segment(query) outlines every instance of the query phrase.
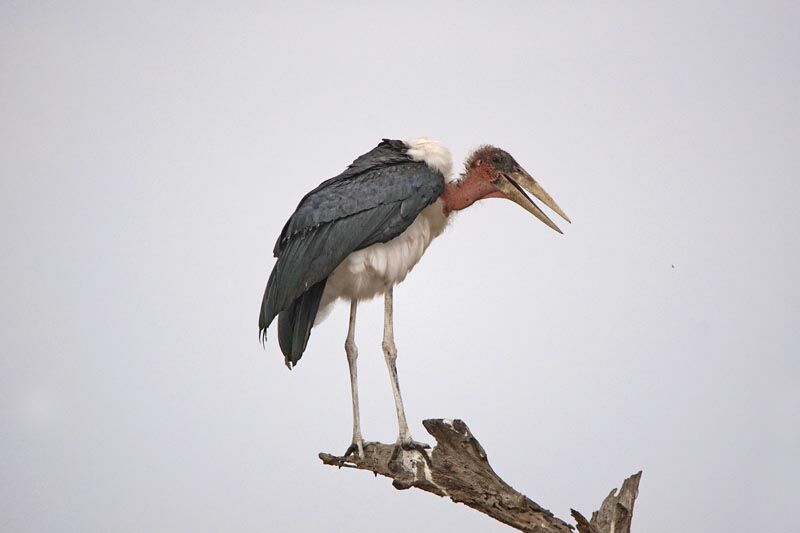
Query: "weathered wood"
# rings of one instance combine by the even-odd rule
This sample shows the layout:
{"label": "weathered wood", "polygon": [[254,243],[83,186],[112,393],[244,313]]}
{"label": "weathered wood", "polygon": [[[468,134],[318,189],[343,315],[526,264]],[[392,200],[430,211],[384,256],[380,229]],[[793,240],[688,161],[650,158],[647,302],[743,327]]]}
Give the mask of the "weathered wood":
{"label": "weathered wood", "polygon": [[577,525],[576,527],[579,533],[598,533],[591,524],[582,514],[575,510],[571,508],[571,514],[576,521]]}
{"label": "weathered wood", "polygon": [[[318,454],[324,464],[366,470],[391,478],[395,487],[402,490],[415,487],[469,506],[518,530],[535,533],[566,533],[574,530],[571,526],[507,484],[496,474],[489,464],[486,453],[464,422],[460,420],[428,419],[422,423],[438,443],[432,450],[396,450],[395,445],[371,442],[364,445],[364,458],[336,456],[324,453]],[[598,523],[623,524],[625,517],[614,507],[614,503],[628,510],[627,523],[629,529],[640,473],[625,481],[616,500],[611,500],[615,490],[606,498],[600,511],[594,513],[591,524],[573,510],[573,516],[578,515],[585,525],[578,519],[580,533],[629,533],[629,530],[593,530],[596,514]],[[610,515],[608,509],[618,513]],[[607,517],[615,521],[608,523]]]}
{"label": "weathered wood", "polygon": [[585,517],[573,509],[571,514],[576,520],[579,533],[630,533],[634,506],[635,501],[638,495],[638,488],[642,472],[640,471],[625,480],[617,494],[617,489],[612,489],[608,496],[603,501],[599,510],[594,512],[590,522],[586,521]]}

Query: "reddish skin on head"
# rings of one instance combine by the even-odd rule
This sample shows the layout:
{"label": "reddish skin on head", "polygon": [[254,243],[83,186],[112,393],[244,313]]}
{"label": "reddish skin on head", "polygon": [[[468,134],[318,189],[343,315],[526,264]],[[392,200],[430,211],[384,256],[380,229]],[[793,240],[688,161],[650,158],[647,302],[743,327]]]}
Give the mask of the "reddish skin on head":
{"label": "reddish skin on head", "polygon": [[458,211],[470,206],[477,201],[488,198],[505,198],[505,195],[491,183],[499,177],[499,172],[492,163],[502,151],[493,147],[485,147],[476,151],[467,161],[465,165],[466,171],[461,179],[446,184],[441,198],[446,212]]}

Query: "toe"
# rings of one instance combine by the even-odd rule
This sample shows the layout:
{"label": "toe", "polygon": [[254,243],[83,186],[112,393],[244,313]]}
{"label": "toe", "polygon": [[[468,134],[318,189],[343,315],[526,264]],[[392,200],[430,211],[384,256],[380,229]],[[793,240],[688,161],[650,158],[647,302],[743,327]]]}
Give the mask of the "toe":
{"label": "toe", "polygon": [[402,454],[403,451],[414,451],[418,452],[429,466],[432,466],[432,462],[429,453],[430,445],[412,440],[409,437],[407,440],[399,439],[395,445],[389,460],[390,470],[396,470],[398,467],[398,460]]}
{"label": "toe", "polygon": [[349,457],[354,456],[360,459],[364,459],[364,454],[363,443],[360,441],[353,441],[347,449],[342,457],[346,458]]}

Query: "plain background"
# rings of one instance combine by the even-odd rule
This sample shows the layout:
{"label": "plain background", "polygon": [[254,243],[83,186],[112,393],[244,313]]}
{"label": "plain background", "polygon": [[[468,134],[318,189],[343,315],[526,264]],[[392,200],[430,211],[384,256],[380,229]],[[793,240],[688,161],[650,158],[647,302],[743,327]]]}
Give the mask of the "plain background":
{"label": "plain background", "polygon": [[[562,517],[573,507],[588,513],[626,476],[644,469],[634,528],[637,532],[790,531],[800,473],[800,239],[800,126],[800,10],[796,2],[438,2],[288,3],[36,2],[4,0],[0,6],[0,288],[0,530],[5,531],[270,531],[504,531],[505,527],[463,506],[418,491],[396,492],[385,478],[320,466],[317,451],[343,452],[350,440],[350,399],[344,350],[346,307],[342,305],[314,333],[299,367],[287,372],[272,334],[265,351],[257,342],[257,315],[276,237],[301,195],[385,138],[432,136],[451,147],[458,169],[471,148],[483,142],[502,146],[535,175],[574,220],[561,237],[510,202],[490,200],[461,213],[395,294],[400,377],[414,437],[431,441],[419,422],[426,417],[466,419],[503,479]],[[365,438],[386,441],[396,438],[396,420],[380,345],[381,304],[362,305],[357,332]]]}

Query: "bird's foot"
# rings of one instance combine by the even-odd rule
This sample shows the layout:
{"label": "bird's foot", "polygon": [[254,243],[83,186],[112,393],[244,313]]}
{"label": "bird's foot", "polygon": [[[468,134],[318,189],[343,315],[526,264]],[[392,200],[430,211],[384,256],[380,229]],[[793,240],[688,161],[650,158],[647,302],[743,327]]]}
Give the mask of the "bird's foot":
{"label": "bird's foot", "polygon": [[357,459],[364,459],[364,440],[360,437],[354,438],[352,442],[345,452],[342,457],[343,458],[353,457]]}
{"label": "bird's foot", "polygon": [[432,465],[428,451],[431,447],[428,444],[415,441],[410,438],[406,439],[398,439],[391,456],[389,462],[390,467],[394,466],[393,470],[397,470],[397,461],[403,451],[417,451],[424,459],[430,468]]}

